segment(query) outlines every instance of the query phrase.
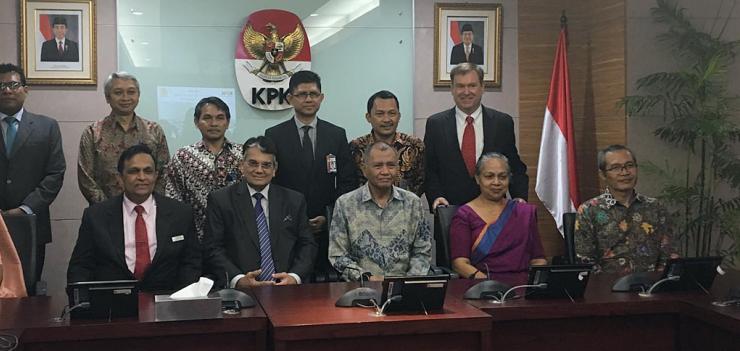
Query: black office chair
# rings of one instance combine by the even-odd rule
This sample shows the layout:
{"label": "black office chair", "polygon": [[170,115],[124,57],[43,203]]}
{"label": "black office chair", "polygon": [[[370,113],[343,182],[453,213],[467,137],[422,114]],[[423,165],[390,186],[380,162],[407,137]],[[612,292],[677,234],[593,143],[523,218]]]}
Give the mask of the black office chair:
{"label": "black office chair", "polygon": [[455,205],[448,206],[439,206],[435,209],[434,224],[434,236],[436,252],[436,267],[432,267],[435,274],[451,274],[456,275],[452,270],[450,255],[449,238],[449,228],[451,224],[452,218],[456,212],[459,206]]}
{"label": "black office chair", "polygon": [[36,214],[25,215],[4,215],[3,217],[21,262],[27,292],[30,296],[35,294],[36,282],[35,274],[37,265],[36,258],[37,243],[36,242]]}
{"label": "black office chair", "polygon": [[[313,277],[313,281],[318,283],[331,282],[337,282],[341,281],[341,275],[333,266],[329,265],[329,266],[322,270],[321,271],[315,270]],[[334,206],[328,205],[326,208],[326,227],[328,232],[331,227],[331,223],[333,214]]]}
{"label": "black office chair", "polygon": [[575,249],[574,236],[576,213],[563,213],[563,229],[564,243],[565,251],[563,256],[557,256],[553,257],[553,264],[576,264],[576,256]]}

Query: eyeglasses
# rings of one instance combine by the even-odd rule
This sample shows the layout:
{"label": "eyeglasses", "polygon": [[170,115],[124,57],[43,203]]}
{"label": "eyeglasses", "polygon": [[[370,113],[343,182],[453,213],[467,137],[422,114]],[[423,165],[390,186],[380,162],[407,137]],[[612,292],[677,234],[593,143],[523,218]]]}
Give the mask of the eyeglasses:
{"label": "eyeglasses", "polygon": [[248,160],[246,163],[249,168],[255,169],[261,166],[263,170],[264,169],[266,170],[270,170],[274,168],[274,163],[272,162],[261,162],[261,163],[254,160]]}
{"label": "eyeglasses", "polygon": [[7,89],[5,88],[12,90],[10,91],[14,91],[24,86],[22,83],[14,81],[10,81],[12,82],[0,82],[0,91]]}
{"label": "eyeglasses", "polygon": [[305,100],[309,97],[313,98],[311,99],[316,99],[323,94],[319,92],[303,92],[295,94],[290,94],[300,100]]}
{"label": "eyeglasses", "polygon": [[628,162],[623,165],[619,164],[616,164],[606,168],[606,172],[616,173],[620,173],[623,171],[631,171],[637,167],[636,163]]}

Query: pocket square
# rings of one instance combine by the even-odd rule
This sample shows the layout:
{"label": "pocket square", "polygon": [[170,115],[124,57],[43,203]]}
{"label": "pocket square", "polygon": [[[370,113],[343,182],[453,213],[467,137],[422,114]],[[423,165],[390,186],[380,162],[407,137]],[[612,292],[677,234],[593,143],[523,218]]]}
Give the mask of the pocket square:
{"label": "pocket square", "polygon": [[293,221],[293,217],[291,215],[287,215],[283,220],[283,222],[291,222]]}
{"label": "pocket square", "polygon": [[178,236],[174,236],[171,238],[172,242],[176,242],[184,240],[184,235],[176,235]]}

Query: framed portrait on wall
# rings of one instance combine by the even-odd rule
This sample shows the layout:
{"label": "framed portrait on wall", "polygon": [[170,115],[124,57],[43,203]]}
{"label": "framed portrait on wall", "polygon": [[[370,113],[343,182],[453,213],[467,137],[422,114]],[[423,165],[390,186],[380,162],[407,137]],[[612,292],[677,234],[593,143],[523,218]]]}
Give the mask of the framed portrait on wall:
{"label": "framed portrait on wall", "polygon": [[502,15],[502,4],[454,3],[435,3],[434,87],[450,87],[449,73],[454,66],[463,62],[470,62],[479,65],[484,71],[484,87],[501,87]]}
{"label": "framed portrait on wall", "polygon": [[97,80],[96,66],[95,15],[95,0],[19,0],[20,16],[20,47],[21,65],[25,71],[28,84],[45,85],[95,85]]}

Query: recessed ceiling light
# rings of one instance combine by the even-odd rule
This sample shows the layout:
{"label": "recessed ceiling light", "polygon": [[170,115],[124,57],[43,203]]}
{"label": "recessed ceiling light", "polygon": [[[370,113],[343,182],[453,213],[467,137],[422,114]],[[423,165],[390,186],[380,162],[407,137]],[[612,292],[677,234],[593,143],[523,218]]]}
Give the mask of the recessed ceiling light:
{"label": "recessed ceiling light", "polygon": [[140,45],[149,45],[149,42],[144,41],[140,43],[142,44]]}
{"label": "recessed ceiling light", "polygon": [[319,14],[317,13],[313,13],[308,16],[313,17],[319,16]]}
{"label": "recessed ceiling light", "polygon": [[130,8],[130,13],[133,15],[139,16],[143,15],[143,12],[132,8],[131,10]]}

